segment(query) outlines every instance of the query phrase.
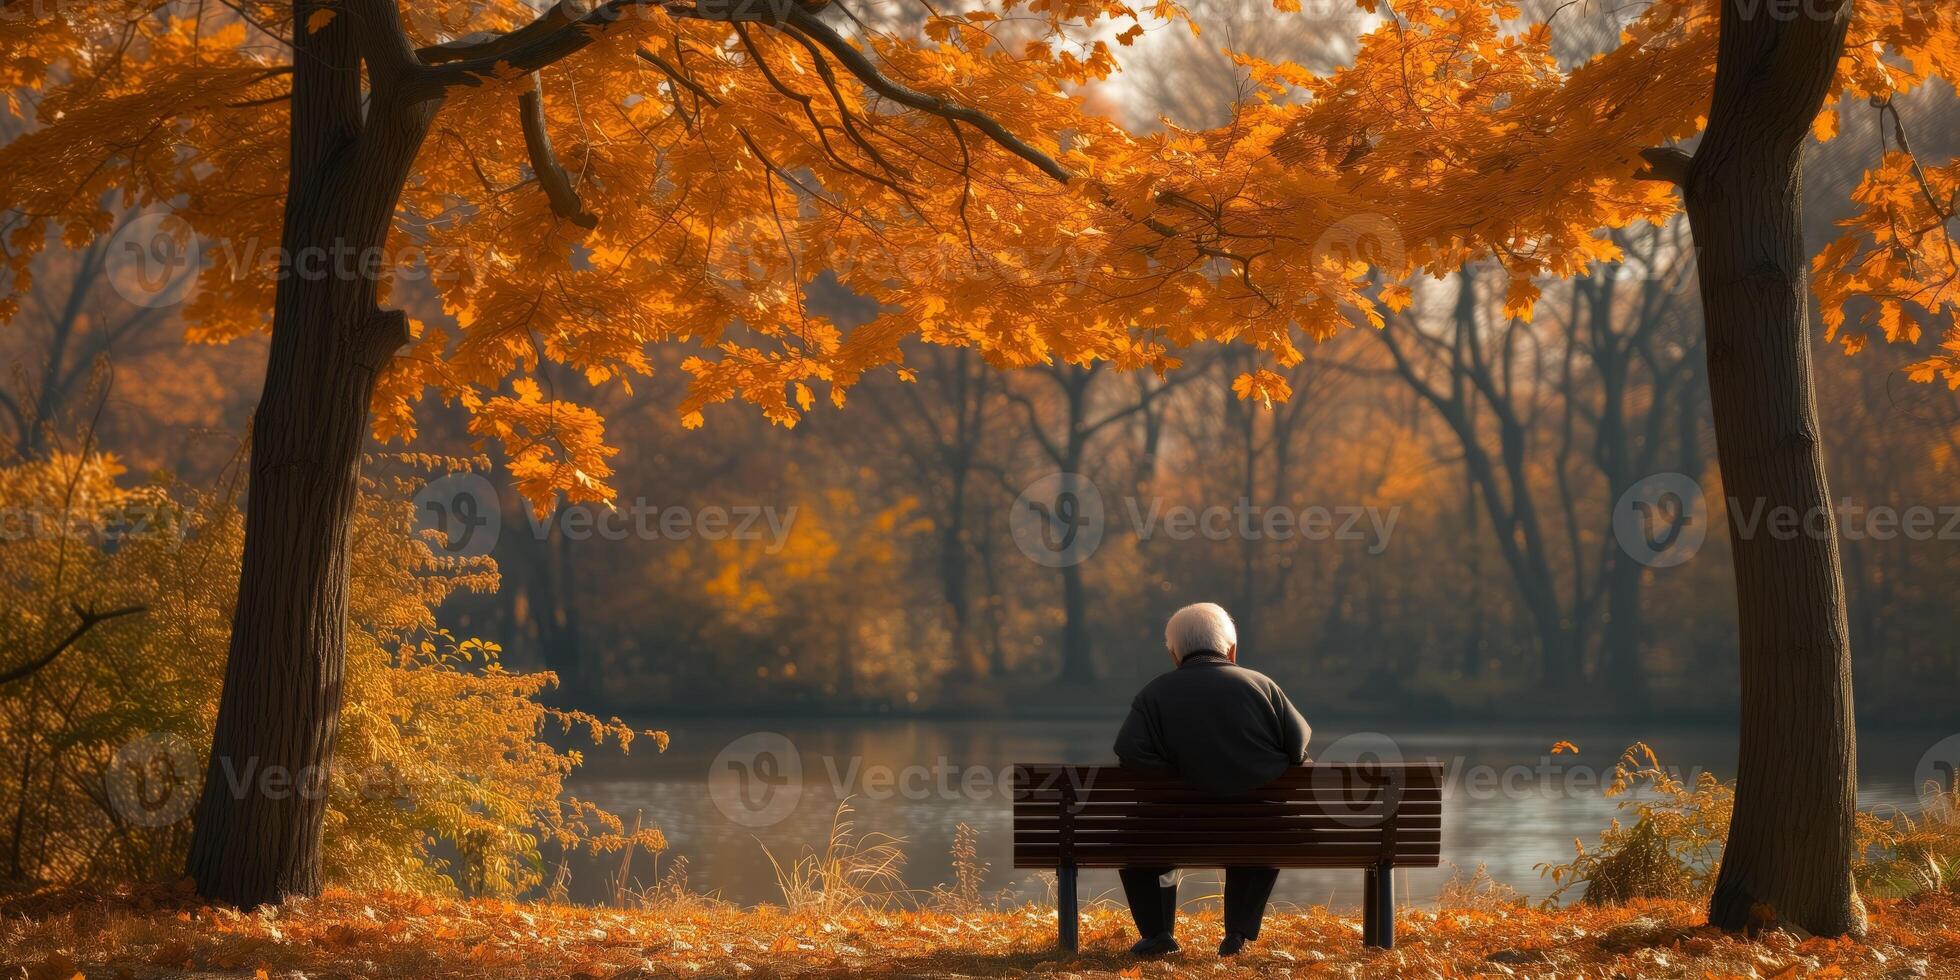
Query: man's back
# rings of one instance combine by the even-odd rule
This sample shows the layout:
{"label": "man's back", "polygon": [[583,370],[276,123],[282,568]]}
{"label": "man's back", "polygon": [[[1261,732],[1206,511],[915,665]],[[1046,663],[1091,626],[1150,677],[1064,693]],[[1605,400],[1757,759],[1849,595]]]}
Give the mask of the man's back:
{"label": "man's back", "polygon": [[1305,760],[1310,728],[1276,683],[1262,674],[1239,666],[1223,655],[1200,650],[1185,657],[1175,669],[1152,680],[1137,695],[1116,740],[1115,753],[1125,766],[1172,773],[1196,790],[1219,795],[1236,795],[1265,784]]}
{"label": "man's back", "polygon": [[[1195,603],[1178,610],[1165,626],[1166,647],[1178,668],[1151,681],[1136,697],[1116,740],[1115,753],[1124,766],[1172,774],[1197,791],[1215,797],[1238,796],[1265,784],[1305,760],[1310,729],[1277,685],[1263,674],[1236,666],[1237,628],[1223,608],[1213,603]],[[1141,940],[1131,951],[1138,955],[1162,955],[1179,949],[1173,934],[1178,903],[1174,867],[1144,864],[1124,867],[1120,876]],[[1263,914],[1278,874],[1277,868],[1236,866],[1225,869],[1223,900],[1226,932],[1219,955],[1230,956],[1258,937]]]}

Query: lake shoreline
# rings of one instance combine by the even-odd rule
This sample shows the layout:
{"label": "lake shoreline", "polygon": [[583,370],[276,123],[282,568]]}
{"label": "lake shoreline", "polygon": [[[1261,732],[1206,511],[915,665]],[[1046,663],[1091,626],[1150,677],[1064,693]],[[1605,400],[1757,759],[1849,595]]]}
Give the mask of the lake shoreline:
{"label": "lake shoreline", "polygon": [[[1013,764],[1027,762],[1110,763],[1115,718],[1023,719],[790,718],[752,716],[663,719],[672,739],[666,752],[588,753],[567,784],[573,795],[632,821],[640,813],[667,836],[671,853],[634,870],[648,884],[683,856],[696,883],[747,905],[781,896],[772,862],[822,847],[833,831],[834,809],[849,801],[855,829],[906,840],[906,884],[924,889],[950,880],[953,830],[961,822],[974,829],[989,888],[1033,899],[1046,887],[1034,871],[1012,867],[1011,801],[1002,788]],[[1620,799],[1603,795],[1623,751],[1637,740],[1652,745],[1663,765],[1689,779],[1702,770],[1726,781],[1735,777],[1735,732],[1716,726],[1666,728],[1595,720],[1550,726],[1356,725],[1316,717],[1310,750],[1317,759],[1391,758],[1434,759],[1447,763],[1443,858],[1466,874],[1485,864],[1491,876],[1536,899],[1552,890],[1537,866],[1571,859],[1575,837],[1591,844],[1619,813]],[[1860,800],[1867,807],[1911,806],[1916,767],[1942,733],[1871,734],[1861,740]],[[1299,904],[1358,901],[1363,888],[1359,873],[1304,871],[1283,875],[1274,897]],[[792,793],[773,797],[770,812],[747,813],[734,797],[766,749]],[[581,901],[601,898],[619,872],[617,860],[571,861],[570,888]],[[1434,901],[1452,870],[1412,870],[1403,893],[1418,904]],[[1114,873],[1091,872],[1082,884],[1088,896],[1117,888]],[[1551,751],[1558,741],[1574,742],[1580,751]]]}
{"label": "lake shoreline", "polygon": [[[804,705],[761,705],[741,708],[680,705],[620,705],[590,710],[597,714],[616,716],[635,726],[663,727],[680,720],[717,722],[738,721],[764,726],[773,721],[808,723],[876,722],[1108,722],[1113,732],[1126,713],[1126,704],[1111,703],[1070,706],[1033,706],[1017,709],[975,710],[915,709],[867,710],[826,710]],[[1514,731],[1526,725],[1556,724],[1719,732],[1733,732],[1739,724],[1738,716],[1699,712],[1664,712],[1622,717],[1581,710],[1483,715],[1468,711],[1419,719],[1390,716],[1370,711],[1344,711],[1321,708],[1308,715],[1317,728],[1431,731],[1436,730]],[[1960,715],[1944,726],[1933,720],[1900,717],[1896,712],[1874,710],[1857,718],[1858,730],[1889,733],[1960,732]]]}

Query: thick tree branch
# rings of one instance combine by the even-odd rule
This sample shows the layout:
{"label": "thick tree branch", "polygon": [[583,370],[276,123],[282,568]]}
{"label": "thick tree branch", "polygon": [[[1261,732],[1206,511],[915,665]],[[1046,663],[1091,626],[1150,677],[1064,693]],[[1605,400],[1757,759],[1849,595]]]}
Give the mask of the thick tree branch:
{"label": "thick tree branch", "polygon": [[401,19],[400,4],[395,0],[345,0],[352,21],[356,25],[359,51],[366,64],[372,88],[381,89],[412,79],[426,69],[411,46]]}
{"label": "thick tree branch", "polygon": [[1693,162],[1692,154],[1677,147],[1656,147],[1642,150],[1640,154],[1648,165],[1634,174],[1637,179],[1666,181],[1685,188]]}
{"label": "thick tree branch", "polygon": [[589,230],[596,227],[599,218],[584,208],[567,172],[558,162],[548,133],[542,99],[542,84],[537,72],[532,72],[533,88],[520,96],[519,102],[523,133],[532,169],[544,190],[555,214],[575,225]]}
{"label": "thick tree branch", "polygon": [[17,667],[0,672],[0,686],[28,677],[48,666],[61,654],[97,625],[105,621],[146,611],[147,607],[138,605],[97,612],[91,609],[85,610],[79,606],[72,607],[81,622],[65,637],[47,652]]}
{"label": "thick tree branch", "polygon": [[[656,3],[667,7],[671,0],[606,0],[581,17],[574,17],[565,0],[561,0],[530,24],[506,33],[480,33],[440,45],[425,47],[416,52],[426,66],[406,95],[415,100],[438,99],[450,87],[481,84],[481,79],[512,70],[533,72],[549,66],[589,46],[607,26],[619,20],[627,9]],[[681,14],[681,7],[670,7],[670,13]]]}
{"label": "thick tree branch", "polygon": [[418,59],[426,65],[439,65],[467,59],[493,55],[498,51],[514,45],[508,41],[518,35],[516,31],[505,34],[489,31],[480,31],[443,43],[418,48],[416,52]]}
{"label": "thick tree branch", "polygon": [[412,100],[438,99],[447,88],[479,84],[483,78],[511,71],[535,72],[585,48],[629,9],[657,4],[676,17],[732,23],[755,23],[771,26],[797,39],[813,41],[871,90],[906,107],[973,126],[1007,150],[1029,162],[1059,182],[1067,183],[1073,175],[1054,159],[1019,138],[986,113],[910,88],[884,74],[869,58],[811,12],[787,0],[714,0],[704,5],[670,0],[610,0],[577,17],[563,0],[528,25],[503,34],[480,34],[419,50],[424,66],[403,94]]}
{"label": "thick tree branch", "polygon": [[417,55],[424,64],[433,65],[480,59],[493,59],[552,34],[570,25],[576,20],[564,0],[560,0],[531,23],[506,33],[479,32],[449,42],[418,48]]}

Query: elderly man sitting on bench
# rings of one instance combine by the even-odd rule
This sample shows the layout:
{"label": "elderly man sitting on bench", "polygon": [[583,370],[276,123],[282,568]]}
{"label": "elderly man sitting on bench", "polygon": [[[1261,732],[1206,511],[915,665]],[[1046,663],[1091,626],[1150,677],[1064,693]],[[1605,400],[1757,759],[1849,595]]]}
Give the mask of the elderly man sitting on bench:
{"label": "elderly man sitting on bench", "polygon": [[[1223,798],[1240,797],[1306,761],[1310,728],[1277,684],[1266,676],[1238,665],[1236,628],[1226,611],[1214,603],[1200,603],[1177,610],[1166,627],[1166,643],[1176,668],[1150,681],[1136,696],[1113,749],[1124,767],[1169,774],[1201,793]],[[1177,890],[1173,867],[1127,867],[1119,873],[1141,939],[1130,951],[1138,956],[1160,956],[1180,949],[1174,937]],[[1229,957],[1256,938],[1278,873],[1277,868],[1226,868],[1224,895],[1225,935],[1218,954]]]}

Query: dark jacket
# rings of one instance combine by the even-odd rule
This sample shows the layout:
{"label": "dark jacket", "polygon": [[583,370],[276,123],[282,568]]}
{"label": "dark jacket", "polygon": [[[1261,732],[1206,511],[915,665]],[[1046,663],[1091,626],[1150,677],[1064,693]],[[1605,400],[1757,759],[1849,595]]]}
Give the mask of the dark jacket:
{"label": "dark jacket", "polygon": [[1209,794],[1234,795],[1259,787],[1306,760],[1310,728],[1276,683],[1262,674],[1239,666],[1214,653],[1200,652],[1187,655],[1177,668],[1152,680],[1138,693],[1115,741],[1114,752],[1125,767],[1175,774],[1190,787]]}

